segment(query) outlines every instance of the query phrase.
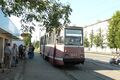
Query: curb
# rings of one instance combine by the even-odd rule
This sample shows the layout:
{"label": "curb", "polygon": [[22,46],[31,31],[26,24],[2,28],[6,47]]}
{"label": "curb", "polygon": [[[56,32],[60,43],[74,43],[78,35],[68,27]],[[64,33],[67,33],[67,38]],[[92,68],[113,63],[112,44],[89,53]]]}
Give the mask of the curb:
{"label": "curb", "polygon": [[96,52],[89,52],[85,51],[85,53],[97,54],[102,55],[108,55],[112,56],[113,54],[112,53],[108,53]]}

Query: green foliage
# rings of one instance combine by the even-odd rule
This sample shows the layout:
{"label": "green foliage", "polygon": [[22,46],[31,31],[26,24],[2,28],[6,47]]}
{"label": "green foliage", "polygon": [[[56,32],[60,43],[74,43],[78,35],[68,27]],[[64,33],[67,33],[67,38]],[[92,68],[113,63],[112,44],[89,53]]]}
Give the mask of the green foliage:
{"label": "green foliage", "polygon": [[89,47],[90,45],[90,44],[87,37],[84,37],[84,45],[85,47]]}
{"label": "green foliage", "polygon": [[99,29],[99,33],[98,31],[97,35],[94,36],[94,44],[97,46],[95,47],[99,47],[99,45],[102,49],[103,45],[103,38],[101,29]]}
{"label": "green foliage", "polygon": [[91,30],[90,37],[90,47],[92,47],[93,43],[93,42],[94,37],[93,30]]}
{"label": "green foliage", "polygon": [[35,48],[39,48],[40,42],[41,41],[38,41],[34,42],[34,44]]}
{"label": "green foliage", "polygon": [[70,13],[71,15],[72,10],[68,4],[67,5],[63,4],[58,0],[14,0],[12,1],[14,2],[10,2],[13,0],[8,1],[9,0],[0,0],[0,5],[2,12],[6,15],[4,16],[9,16],[13,15],[21,18],[21,22],[22,26],[21,27],[24,33],[25,32],[30,32],[30,33],[33,31],[30,31],[35,29],[31,27],[39,26],[34,24],[37,22],[41,24],[43,25],[41,26],[45,26],[47,31],[49,32],[53,30],[54,28],[58,29],[62,28],[60,26],[66,25],[70,22],[69,17]]}
{"label": "green foliage", "polygon": [[108,44],[110,48],[120,48],[120,11],[116,11],[116,13],[114,14],[109,22],[108,35],[108,40],[109,44]]}
{"label": "green foliage", "polygon": [[65,6],[60,3],[54,2],[53,6],[50,8],[49,7],[48,19],[47,17],[44,21],[44,25],[46,26],[46,31],[49,32],[53,31],[54,27],[55,28],[57,32],[58,31],[60,30],[62,25],[65,25],[71,21],[68,19],[68,18],[71,13],[72,10],[69,5],[67,5]]}
{"label": "green foliage", "polygon": [[29,33],[28,36],[23,37],[23,40],[25,44],[25,46],[28,46],[31,42],[31,35]]}

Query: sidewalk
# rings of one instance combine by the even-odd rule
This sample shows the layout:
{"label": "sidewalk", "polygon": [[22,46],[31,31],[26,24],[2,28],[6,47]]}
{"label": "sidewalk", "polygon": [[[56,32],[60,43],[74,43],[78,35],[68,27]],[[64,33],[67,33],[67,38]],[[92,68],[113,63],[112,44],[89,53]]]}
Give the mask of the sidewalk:
{"label": "sidewalk", "polygon": [[85,51],[85,53],[90,53],[103,55],[111,55],[109,56],[114,55],[112,53],[108,53],[102,52],[95,52],[89,51]]}
{"label": "sidewalk", "polygon": [[22,60],[21,62],[20,60],[17,66],[18,67],[12,67],[9,71],[8,69],[4,69],[4,72],[2,72],[1,68],[0,71],[0,80],[19,80],[19,79],[21,76],[23,69],[24,61]]}

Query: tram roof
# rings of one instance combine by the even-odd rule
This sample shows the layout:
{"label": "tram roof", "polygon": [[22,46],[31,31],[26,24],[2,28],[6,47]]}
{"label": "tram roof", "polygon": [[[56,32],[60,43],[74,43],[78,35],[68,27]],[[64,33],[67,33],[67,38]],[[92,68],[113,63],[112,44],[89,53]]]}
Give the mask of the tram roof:
{"label": "tram roof", "polygon": [[75,29],[73,28],[81,29],[84,27],[76,26],[67,26],[64,28],[72,28]]}

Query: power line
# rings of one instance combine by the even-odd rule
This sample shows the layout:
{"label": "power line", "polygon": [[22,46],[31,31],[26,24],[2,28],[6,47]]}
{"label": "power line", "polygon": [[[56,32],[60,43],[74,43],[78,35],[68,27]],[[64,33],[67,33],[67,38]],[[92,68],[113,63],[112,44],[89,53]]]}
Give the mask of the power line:
{"label": "power line", "polygon": [[95,23],[82,27],[85,28],[96,25],[100,23],[105,22],[111,20],[111,18],[101,21],[99,21]]}

